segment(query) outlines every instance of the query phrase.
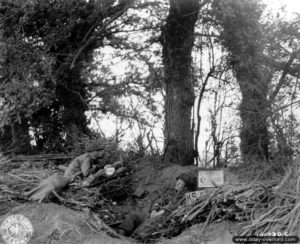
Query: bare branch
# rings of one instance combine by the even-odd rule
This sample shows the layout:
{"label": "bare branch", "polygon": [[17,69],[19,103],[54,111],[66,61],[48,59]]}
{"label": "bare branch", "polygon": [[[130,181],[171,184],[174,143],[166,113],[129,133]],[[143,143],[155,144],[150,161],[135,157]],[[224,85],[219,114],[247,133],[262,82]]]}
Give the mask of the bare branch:
{"label": "bare branch", "polygon": [[293,62],[299,53],[300,51],[299,49],[297,52],[292,53],[288,61],[284,66],[283,71],[281,75],[280,79],[275,89],[272,94],[271,94],[269,99],[269,103],[271,103],[273,102],[275,98],[278,94],[282,86],[285,84],[286,80],[287,79],[285,79],[289,72],[289,68],[290,68]]}
{"label": "bare branch", "polygon": [[200,108],[204,93],[206,89],[207,84],[210,77],[211,77],[215,70],[215,67],[213,66],[208,73],[203,83],[199,96],[197,107],[197,128],[196,132],[195,143],[194,147],[197,152],[199,138],[200,132],[200,127],[201,119],[200,112]]}

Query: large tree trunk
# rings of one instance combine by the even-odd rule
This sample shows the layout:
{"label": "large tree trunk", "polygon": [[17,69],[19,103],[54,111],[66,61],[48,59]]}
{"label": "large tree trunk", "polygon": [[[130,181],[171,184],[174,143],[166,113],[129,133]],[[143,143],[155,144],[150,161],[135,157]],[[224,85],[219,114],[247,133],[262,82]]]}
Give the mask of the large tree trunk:
{"label": "large tree trunk", "polygon": [[83,78],[82,79],[81,73],[82,65],[77,63],[72,70],[69,66],[70,60],[64,56],[60,56],[62,57],[58,57],[57,68],[59,71],[59,75],[58,77],[59,83],[56,88],[56,94],[58,98],[59,102],[63,109],[62,112],[62,121],[66,135],[65,148],[69,151],[77,151],[80,147],[79,143],[82,136],[88,132],[87,119],[85,115],[85,111],[89,108],[86,101],[86,90]]}
{"label": "large tree trunk", "polygon": [[263,41],[260,23],[259,22],[262,10],[258,0],[214,0],[213,7],[216,17],[223,29],[221,33],[221,39],[224,45],[227,49],[229,53],[229,60],[241,90],[242,96],[242,101],[240,106],[241,126],[240,134],[241,144],[241,151],[244,159],[254,159],[263,160],[269,158],[268,147],[269,143],[267,118],[268,106],[267,98],[268,88],[268,83],[267,72],[264,68],[261,57],[263,48]]}
{"label": "large tree trunk", "polygon": [[[60,100],[60,102],[63,107],[62,120],[64,128],[66,134],[65,147],[68,151],[78,150],[81,139],[83,135],[88,132],[87,122],[86,118],[85,113],[87,106],[84,100],[85,98],[85,91],[83,85],[81,84],[74,85],[66,79],[67,80],[60,80],[66,85],[57,87],[57,95]],[[66,89],[66,86],[70,86],[72,90]],[[72,71],[70,69],[69,74],[72,74]]]}
{"label": "large tree trunk", "polygon": [[242,96],[242,101],[240,105],[240,110],[241,122],[242,122],[240,134],[241,144],[241,149],[244,159],[268,159],[269,155],[269,151],[268,147],[269,143],[268,129],[267,116],[268,101],[267,100],[267,91],[268,87],[266,82],[264,82],[262,78],[258,77],[261,71],[255,68],[255,64],[253,64],[252,68],[250,73],[248,69],[237,69],[237,79],[241,90]]}
{"label": "large tree trunk", "polygon": [[163,40],[163,60],[164,64],[166,92],[165,105],[166,126],[165,137],[166,144],[165,153],[165,160],[185,165],[193,164],[193,134],[191,128],[191,110],[194,103],[194,93],[192,81],[191,66],[192,61],[191,56],[194,40],[194,28],[197,20],[199,9],[199,0],[170,0],[170,5],[169,14],[166,21],[166,25],[163,30],[162,36]]}

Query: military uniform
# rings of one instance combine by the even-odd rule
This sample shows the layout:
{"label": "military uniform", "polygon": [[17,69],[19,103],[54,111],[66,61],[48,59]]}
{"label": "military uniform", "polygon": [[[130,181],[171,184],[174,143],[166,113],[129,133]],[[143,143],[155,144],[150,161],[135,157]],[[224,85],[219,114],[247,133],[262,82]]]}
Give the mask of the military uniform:
{"label": "military uniform", "polygon": [[120,229],[124,231],[124,235],[127,236],[128,236],[132,235],[134,231],[138,229],[138,227],[142,225],[146,219],[148,215],[141,211],[134,211],[126,215],[125,216],[125,217],[121,224],[118,227],[118,229]]}
{"label": "military uniform", "polygon": [[180,175],[175,179],[181,179],[185,184],[185,189],[179,192],[174,189],[169,189],[163,192],[163,194],[159,197],[160,199],[153,204],[151,211],[155,211],[157,212],[162,211],[163,213],[152,218],[148,218],[148,211],[147,213],[140,211],[134,211],[130,213],[125,216],[123,221],[118,227],[119,230],[122,230],[122,234],[127,236],[131,236],[137,238],[142,237],[147,234],[147,232],[152,230],[153,225],[161,219],[162,220],[167,216],[180,205],[183,203],[185,198],[184,195],[187,192],[193,190],[197,187],[197,177],[193,174],[184,173]]}
{"label": "military uniform", "polygon": [[196,190],[197,186],[197,179],[196,174],[192,173],[184,173],[179,175],[176,179],[181,179],[185,184],[185,188],[181,191],[177,191],[174,189],[169,189],[163,193],[159,200],[153,206],[152,211],[159,212],[161,213],[153,216],[156,216],[152,218],[148,218],[133,231],[132,236],[136,238],[143,238],[153,231],[153,226],[159,227],[156,225],[162,224],[167,217],[172,212],[185,202],[185,193],[191,191]]}
{"label": "military uniform", "polygon": [[69,177],[71,177],[79,172],[81,172],[83,176],[83,177],[87,177],[91,168],[91,164],[92,158],[87,154],[83,154],[83,155],[76,157],[70,164],[65,171],[64,176]]}
{"label": "military uniform", "polygon": [[82,155],[75,158],[69,165],[65,171],[64,176],[56,174],[47,178],[41,182],[38,186],[33,189],[23,194],[33,201],[37,200],[40,203],[46,200],[48,200],[52,192],[60,193],[76,176],[82,174],[84,177],[88,176],[91,168],[92,160],[97,157],[97,153],[93,153],[103,148],[98,145],[99,144],[93,143],[89,143],[86,148],[86,153]]}

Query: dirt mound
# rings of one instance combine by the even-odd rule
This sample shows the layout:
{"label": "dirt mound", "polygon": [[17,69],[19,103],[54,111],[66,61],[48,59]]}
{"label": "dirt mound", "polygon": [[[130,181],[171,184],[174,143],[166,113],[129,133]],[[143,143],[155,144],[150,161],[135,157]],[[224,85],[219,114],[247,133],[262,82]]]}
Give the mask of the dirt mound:
{"label": "dirt mound", "polygon": [[113,238],[103,231],[98,229],[90,222],[88,220],[83,213],[75,211],[62,206],[51,203],[47,204],[25,204],[17,207],[4,216],[0,217],[0,224],[8,216],[16,214],[21,214],[29,219],[33,227],[33,234],[30,243],[33,244],[69,244],[89,244],[98,243],[121,244],[128,244],[133,243],[126,240],[122,240],[115,238]]}
{"label": "dirt mound", "polygon": [[[165,189],[173,189],[176,183],[176,179],[180,174],[185,173],[195,172],[199,170],[199,168],[193,165],[187,166],[183,166],[176,164],[170,164],[166,166],[162,167],[154,167],[153,162],[144,161],[139,163],[136,167],[136,170],[133,178],[136,183],[136,188],[142,188],[149,193],[150,197],[154,192],[162,193]],[[234,184],[239,182],[238,177],[227,168],[224,171],[224,180],[225,184]]]}
{"label": "dirt mound", "polygon": [[135,166],[136,169],[134,173],[133,179],[135,183],[134,188],[141,188],[145,191],[149,193],[149,197],[154,193],[162,193],[164,190],[172,188],[173,189],[176,183],[176,177],[183,173],[191,172],[197,170],[197,167],[193,166],[183,166],[175,164],[163,165],[160,167],[156,167],[153,165],[153,161],[143,161]]}
{"label": "dirt mound", "polygon": [[203,233],[202,230],[203,224],[197,224],[193,226],[189,229],[177,237],[170,240],[164,240],[156,244],[176,244],[180,243],[189,244],[233,244],[232,238],[235,233],[235,229],[237,228],[237,224],[229,221],[225,221],[220,223],[211,223]]}
{"label": "dirt mound", "polygon": [[[30,243],[47,243],[51,244],[62,243],[81,243],[85,244],[100,243],[124,244],[137,243],[134,240],[114,235],[111,235],[115,232],[108,227],[102,228],[96,224],[90,223],[85,214],[60,205],[50,203],[46,204],[22,204],[8,212],[13,206],[5,209],[4,213],[7,213],[4,217],[0,215],[0,224],[7,217],[14,214],[21,214],[28,218],[32,223],[34,230]],[[157,167],[157,165],[153,165],[153,161],[146,160],[136,165],[132,179],[135,180],[136,187],[141,187],[150,194],[146,198],[141,199],[142,203],[149,201],[149,197],[157,195],[157,193],[162,194],[167,189],[174,189],[176,181],[176,177],[183,173],[195,172],[199,169],[194,166],[183,166],[171,164],[163,167]],[[5,182],[10,182],[9,180],[14,179],[13,183],[11,187],[16,192],[13,196],[18,197],[24,189],[24,183],[26,179],[26,188],[33,187],[27,182],[30,181],[38,182],[43,176],[39,174],[36,175],[26,174],[24,170],[18,169],[22,174],[20,178],[16,172],[7,175],[8,179],[5,179]],[[187,243],[202,243],[203,239],[203,235],[198,235],[199,227],[193,227],[171,240],[163,240],[158,244]],[[225,170],[225,182],[231,181],[235,177]],[[217,232],[216,236],[204,240],[215,240],[218,236],[222,236],[222,232]],[[98,214],[98,219],[103,217]],[[16,183],[15,179],[21,181]],[[39,173],[45,171],[36,171]]]}
{"label": "dirt mound", "polygon": [[[0,224],[7,217],[14,214],[21,214],[29,219],[34,229],[30,244],[37,244],[43,243],[48,244],[80,244],[97,244],[101,243],[110,244],[131,244],[138,243],[133,240],[123,240],[111,237],[105,231],[101,230],[91,223],[82,212],[78,212],[62,206],[51,203],[46,204],[26,204],[16,207],[8,214],[0,218]],[[203,234],[201,232],[202,225],[201,224],[193,226],[179,236],[171,240],[164,239],[157,244],[172,244],[179,243],[192,244],[196,243],[215,244],[231,244],[230,239],[231,241],[232,235],[227,231],[233,226],[232,223],[226,222],[211,225],[208,230]],[[221,240],[224,242],[219,242]]]}

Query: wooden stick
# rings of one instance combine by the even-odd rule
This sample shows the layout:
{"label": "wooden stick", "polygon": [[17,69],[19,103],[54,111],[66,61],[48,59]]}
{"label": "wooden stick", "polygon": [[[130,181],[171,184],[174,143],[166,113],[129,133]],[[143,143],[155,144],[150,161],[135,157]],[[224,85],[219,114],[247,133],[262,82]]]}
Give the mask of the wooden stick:
{"label": "wooden stick", "polygon": [[38,155],[21,155],[13,156],[10,160],[14,162],[25,161],[33,161],[50,160],[68,159],[70,159],[79,156],[79,154],[42,154]]}
{"label": "wooden stick", "polygon": [[88,204],[84,204],[78,201],[74,200],[68,200],[58,195],[59,194],[55,192],[57,191],[52,191],[53,195],[61,202],[65,205],[67,203],[77,205],[81,207],[89,207],[91,208],[94,207]]}

